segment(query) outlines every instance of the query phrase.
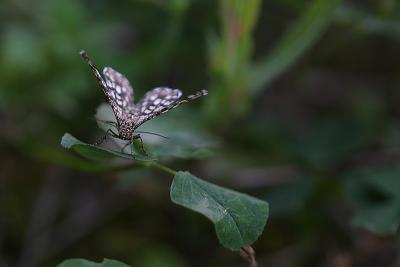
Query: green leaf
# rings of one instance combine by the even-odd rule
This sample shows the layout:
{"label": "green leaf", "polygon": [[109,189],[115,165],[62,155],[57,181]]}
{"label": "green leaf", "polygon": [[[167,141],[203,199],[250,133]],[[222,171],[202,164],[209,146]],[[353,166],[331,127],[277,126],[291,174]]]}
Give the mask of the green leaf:
{"label": "green leaf", "polygon": [[229,249],[237,251],[242,247],[254,243],[262,233],[268,217],[269,208],[268,203],[250,196],[224,188],[202,180],[194,176],[188,172],[180,172],[176,173],[171,187],[170,194],[172,201],[177,204],[202,214],[212,221],[215,226],[216,233],[221,244]]}
{"label": "green leaf", "polygon": [[121,262],[115,260],[105,259],[104,258],[103,262],[99,263],[94,262],[83,259],[70,259],[62,262],[61,264],[57,265],[57,267],[130,267],[130,266]]}
{"label": "green leaf", "polygon": [[69,133],[65,133],[61,140],[61,144],[64,148],[73,150],[80,155],[88,159],[94,160],[101,161],[109,160],[116,157],[133,160],[152,160],[151,158],[144,156],[135,154],[135,155],[119,152],[103,148],[93,145],[85,143],[79,140],[70,134]]}
{"label": "green leaf", "polygon": [[307,201],[313,193],[314,186],[313,180],[307,177],[301,177],[301,178],[293,182],[285,184],[272,187],[271,190],[269,190],[264,199],[268,201],[271,205],[270,214],[272,218],[278,218],[290,216],[294,214],[300,213],[307,206]]}
{"label": "green leaf", "polygon": [[[213,155],[210,149],[213,145],[211,141],[213,138],[206,134],[201,128],[199,123],[201,120],[186,112],[183,116],[179,116],[179,112],[174,111],[173,113],[169,113],[168,116],[164,116],[160,119],[156,118],[149,121],[144,125],[140,126],[139,131],[145,131],[165,135],[168,139],[153,135],[141,134],[148,153],[153,157],[161,159],[178,158],[186,159],[193,158],[203,158]],[[110,106],[106,104],[101,104],[97,109],[95,117],[99,127],[105,132],[110,129],[117,133],[116,127],[101,121],[106,121],[115,122],[115,118]],[[114,139],[117,144],[122,147],[124,143]],[[129,151],[129,147],[125,150]]]}
{"label": "green leaf", "polygon": [[400,188],[400,167],[388,167],[383,169],[377,169],[371,168],[356,172],[351,174],[347,181],[347,188],[350,193],[355,206],[356,213],[352,221],[353,225],[365,228],[377,234],[382,235],[395,234],[400,224],[400,191],[397,189]]}
{"label": "green leaf", "polygon": [[[91,161],[83,160],[69,153],[65,153],[65,152],[45,144],[35,143],[27,143],[21,146],[21,151],[34,158],[50,163],[69,167],[76,170],[88,172],[102,172],[100,173],[109,172],[113,172],[124,171],[132,169],[138,167],[142,167],[138,163],[140,162],[136,162],[127,164],[120,164],[106,163],[98,164],[97,162]],[[141,161],[140,163],[149,163],[147,162]]]}
{"label": "green leaf", "polygon": [[142,253],[137,257],[135,263],[135,267],[188,267],[189,265],[185,262],[181,256],[169,247],[158,244],[152,244],[151,248],[150,246]]}
{"label": "green leaf", "polygon": [[369,131],[368,126],[361,123],[355,119],[349,117],[326,117],[322,120],[317,122],[307,131],[303,134],[297,135],[295,139],[298,139],[293,143],[289,144],[292,154],[300,159],[317,167],[320,168],[331,165],[336,164],[350,156],[356,151],[367,145],[371,140],[372,133]]}
{"label": "green leaf", "polygon": [[376,14],[367,11],[363,8],[359,8],[353,5],[347,4],[343,4],[337,10],[335,18],[335,22],[342,26],[353,28],[357,33],[370,34],[381,35],[386,37],[395,39],[399,40],[400,36],[400,25],[397,18],[382,16],[382,14]]}
{"label": "green leaf", "polygon": [[315,0],[309,8],[300,18],[296,23],[281,39],[271,53],[259,62],[255,64],[250,73],[251,89],[254,94],[256,94],[266,86],[275,78],[287,69],[292,64],[308,49],[315,43],[329,24],[334,16],[336,8],[340,4],[341,0]]}
{"label": "green leaf", "polygon": [[395,234],[399,226],[400,220],[400,203],[391,201],[391,202],[375,205],[370,205],[360,208],[351,222],[354,226],[361,227],[365,228],[379,235],[386,235]]}

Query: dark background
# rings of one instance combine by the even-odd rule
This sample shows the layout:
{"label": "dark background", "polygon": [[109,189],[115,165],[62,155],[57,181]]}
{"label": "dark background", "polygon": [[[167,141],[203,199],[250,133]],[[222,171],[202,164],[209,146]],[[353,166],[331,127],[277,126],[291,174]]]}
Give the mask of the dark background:
{"label": "dark background", "polygon": [[177,118],[195,114],[195,121],[216,145],[213,156],[202,160],[169,159],[165,164],[175,169],[189,170],[202,178],[266,200],[270,203],[270,217],[263,234],[254,245],[260,266],[400,266],[398,224],[400,220],[400,4],[394,0],[370,1],[230,1],[192,0],[151,1],[5,0],[0,5],[0,266],[54,266],[66,258],[84,258],[99,261],[105,258],[117,259],[133,266],[145,267],[196,266],[246,266],[240,257],[219,245],[212,224],[203,217],[173,204],[169,199],[170,176],[154,170],[138,170],[121,173],[93,173],[78,171],[65,160],[72,154],[60,146],[61,137],[66,131],[90,143],[103,136],[93,118],[97,106],[106,100],[87,66],[78,55],[84,47],[98,66],[111,66],[126,75],[133,85],[137,99],[152,87],[163,85],[182,89],[187,94],[206,87],[210,95],[160,117],[156,121],[171,120],[169,126],[191,127]]}

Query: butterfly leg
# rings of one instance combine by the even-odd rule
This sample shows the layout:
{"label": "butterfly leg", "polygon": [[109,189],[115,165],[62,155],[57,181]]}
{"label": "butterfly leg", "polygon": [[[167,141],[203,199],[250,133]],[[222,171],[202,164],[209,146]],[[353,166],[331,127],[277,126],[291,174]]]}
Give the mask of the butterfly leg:
{"label": "butterfly leg", "polygon": [[132,137],[132,141],[130,142],[132,142],[136,139],[138,139],[140,143],[140,149],[146,156],[148,155],[144,147],[144,143],[142,138],[141,138],[140,134],[136,134],[138,135],[133,135]]}
{"label": "butterfly leg", "polygon": [[106,132],[106,134],[98,141],[93,144],[96,145],[96,146],[101,144],[106,140],[108,135],[112,135],[110,136],[118,138],[118,134],[115,133],[112,129],[108,129]]}

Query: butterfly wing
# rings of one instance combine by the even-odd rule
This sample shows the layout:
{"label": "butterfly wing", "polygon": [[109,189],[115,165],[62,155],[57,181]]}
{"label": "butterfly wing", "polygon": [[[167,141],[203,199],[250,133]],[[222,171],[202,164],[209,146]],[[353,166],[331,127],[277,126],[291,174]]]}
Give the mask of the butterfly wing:
{"label": "butterfly wing", "polygon": [[145,122],[180,105],[180,104],[185,103],[204,95],[207,95],[207,90],[202,90],[197,92],[193,95],[189,95],[187,98],[180,100],[182,93],[179,89],[173,89],[166,87],[157,87],[146,93],[144,97],[136,104],[134,106],[131,112],[135,118],[135,128],[136,128]]}
{"label": "butterfly wing", "polygon": [[90,67],[93,73],[98,81],[112,108],[119,125],[124,120],[128,118],[129,111],[133,105],[133,90],[129,83],[129,81],[121,74],[109,67],[104,68],[103,72],[105,79],[101,76],[97,68],[93,63],[85,51],[81,49],[80,54]]}
{"label": "butterfly wing", "polygon": [[133,90],[127,78],[120,73],[116,71],[110,67],[105,67],[103,70],[104,82],[105,86],[104,91],[108,98],[110,104],[112,108],[117,120],[119,125],[121,125],[123,121],[128,119],[128,115],[129,111],[133,105]]}
{"label": "butterfly wing", "polygon": [[132,105],[133,107],[133,90],[127,78],[120,73],[116,71],[110,67],[105,67],[103,70],[103,75],[104,75],[107,88],[107,93],[116,103],[119,106],[124,110],[129,110]]}
{"label": "butterfly wing", "polygon": [[177,102],[182,95],[181,91],[177,89],[173,89],[166,87],[157,87],[147,92],[139,102],[135,104],[131,112],[136,119],[136,123],[135,127],[137,127],[146,121],[160,114],[165,110],[166,110],[175,103]]}
{"label": "butterfly wing", "polygon": [[161,110],[168,107],[174,103],[182,96],[182,92],[177,89],[173,89],[165,87],[157,87],[146,93],[142,99],[136,104],[134,109],[136,114],[144,115],[148,115]]}
{"label": "butterfly wing", "polygon": [[118,124],[120,135],[126,140],[130,140],[133,130],[145,122],[182,104],[208,94],[207,90],[201,90],[192,95],[190,95],[184,99],[180,100],[182,94],[181,90],[164,87],[158,87],[146,93],[144,97],[135,105],[133,103],[133,90],[129,83],[129,81],[121,74],[109,67],[104,68],[103,72],[105,80],[101,75],[84,50],[81,50],[80,54],[88,64],[92,70],[101,87],[106,95],[116,117]]}

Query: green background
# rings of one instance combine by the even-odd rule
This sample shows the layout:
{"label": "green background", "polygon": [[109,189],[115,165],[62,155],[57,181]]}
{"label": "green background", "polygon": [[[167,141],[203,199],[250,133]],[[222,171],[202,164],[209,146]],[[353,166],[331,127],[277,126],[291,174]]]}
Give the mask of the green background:
{"label": "green background", "polygon": [[[98,1],[58,0],[4,0],[0,5],[0,266],[54,266],[68,258],[84,258],[98,262],[105,258],[116,259],[132,266],[245,266],[240,256],[220,246],[213,226],[205,217],[171,203],[169,193],[172,178],[157,170],[135,169],[123,172],[103,171],[92,167],[85,169],[73,154],[59,145],[65,131],[88,143],[93,143],[104,135],[93,118],[97,107],[106,100],[89,69],[79,56],[80,49],[85,49],[99,67],[111,66],[127,76],[134,88],[136,101],[149,89],[159,86],[179,87],[186,95],[200,89],[209,89],[209,95],[161,116],[145,125],[145,129],[174,137],[165,157],[162,162],[177,170],[188,170],[202,179],[269,201],[270,215],[264,233],[254,244],[260,266],[396,266],[400,261],[398,225],[400,221],[400,49],[400,4],[394,0],[371,1],[317,0],[310,1],[150,0]],[[212,152],[194,154],[178,148],[201,139]],[[144,136],[145,143],[152,143],[152,138]]]}

